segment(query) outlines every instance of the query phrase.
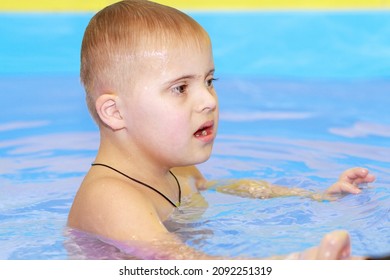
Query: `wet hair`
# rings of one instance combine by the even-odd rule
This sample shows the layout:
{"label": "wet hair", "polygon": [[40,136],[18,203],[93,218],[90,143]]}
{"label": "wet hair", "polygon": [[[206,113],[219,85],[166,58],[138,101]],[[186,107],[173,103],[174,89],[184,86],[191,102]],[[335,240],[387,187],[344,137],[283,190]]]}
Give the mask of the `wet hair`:
{"label": "wet hair", "polygon": [[95,100],[102,94],[118,89],[126,83],[132,82],[132,76],[137,67],[137,58],[148,52],[162,52],[167,49],[197,46],[200,50],[205,44],[211,44],[208,34],[194,19],[177,9],[149,1],[141,0],[125,0],[108,6],[97,13],[90,21],[84,33],[81,50],[81,61],[80,78],[86,92],[87,105],[93,118],[99,123],[99,119],[95,107]]}

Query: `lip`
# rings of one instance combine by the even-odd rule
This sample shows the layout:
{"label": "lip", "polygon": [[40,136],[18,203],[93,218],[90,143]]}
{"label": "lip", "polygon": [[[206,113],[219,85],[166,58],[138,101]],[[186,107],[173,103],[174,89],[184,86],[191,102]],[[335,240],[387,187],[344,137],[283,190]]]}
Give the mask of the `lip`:
{"label": "lip", "polygon": [[204,123],[193,133],[195,134],[193,134],[196,139],[206,143],[212,142],[213,141],[215,136],[214,129],[214,121],[212,120]]}

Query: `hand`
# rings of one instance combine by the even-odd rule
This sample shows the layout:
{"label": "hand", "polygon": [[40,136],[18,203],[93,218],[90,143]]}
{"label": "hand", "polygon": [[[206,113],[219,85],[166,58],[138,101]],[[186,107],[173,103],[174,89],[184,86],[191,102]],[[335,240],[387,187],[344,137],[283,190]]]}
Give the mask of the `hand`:
{"label": "hand", "polygon": [[356,167],[347,170],[340,175],[339,180],[325,191],[325,194],[339,194],[346,193],[359,194],[361,191],[358,184],[366,183],[370,183],[375,181],[375,176],[369,173],[369,172],[366,168]]}
{"label": "hand", "polygon": [[325,235],[318,247],[311,248],[307,250],[300,253],[295,253],[288,256],[287,259],[294,259],[317,260],[334,260],[357,259],[366,259],[363,257],[351,256],[351,245],[349,235],[346,231],[338,230]]}

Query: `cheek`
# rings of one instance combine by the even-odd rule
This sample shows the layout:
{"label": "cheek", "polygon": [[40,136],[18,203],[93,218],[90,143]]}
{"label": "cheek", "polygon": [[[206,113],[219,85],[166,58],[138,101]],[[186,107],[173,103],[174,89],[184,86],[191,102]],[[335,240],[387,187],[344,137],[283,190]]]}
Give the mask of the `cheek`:
{"label": "cheek", "polygon": [[[183,110],[176,110],[178,109],[165,106],[162,109],[160,104],[160,108],[155,108],[155,110],[149,108],[150,112],[143,112],[142,114],[143,118],[148,120],[147,126],[156,132],[163,133],[168,136],[175,137],[182,137],[183,133],[187,134],[190,129],[191,125],[190,120],[188,113]],[[174,141],[174,139],[169,139]]]}
{"label": "cheek", "polygon": [[168,98],[162,97],[149,91],[138,98],[133,99],[131,105],[128,109],[129,115],[129,122],[135,121],[133,128],[146,134],[150,137],[164,135],[169,138],[170,141],[175,142],[175,137],[182,137],[183,133],[187,134],[191,129],[191,109],[186,106]]}
{"label": "cheek", "polygon": [[190,127],[190,121],[187,117],[183,115],[176,114],[169,118],[168,118],[163,129],[167,130],[172,136],[180,138],[184,137],[188,137],[189,132],[191,131]]}

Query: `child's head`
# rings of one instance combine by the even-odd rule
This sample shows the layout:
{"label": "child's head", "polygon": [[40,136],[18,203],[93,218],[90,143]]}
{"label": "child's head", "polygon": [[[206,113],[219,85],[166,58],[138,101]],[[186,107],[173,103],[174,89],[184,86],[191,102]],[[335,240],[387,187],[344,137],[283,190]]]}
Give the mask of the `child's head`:
{"label": "child's head", "polygon": [[96,112],[95,104],[96,100],[100,95],[108,93],[120,94],[121,90],[130,87],[136,80],[136,75],[144,58],[155,55],[163,54],[171,49],[179,51],[187,47],[195,47],[199,49],[211,44],[207,33],[195,20],[183,13],[173,8],[148,1],[140,0],[130,0],[116,3],[98,12],[91,20],[84,34],[81,52],[81,80],[86,90],[88,107],[94,119],[99,123],[99,118]]}

